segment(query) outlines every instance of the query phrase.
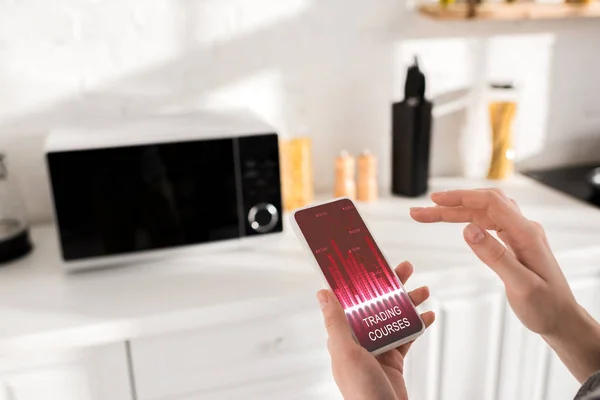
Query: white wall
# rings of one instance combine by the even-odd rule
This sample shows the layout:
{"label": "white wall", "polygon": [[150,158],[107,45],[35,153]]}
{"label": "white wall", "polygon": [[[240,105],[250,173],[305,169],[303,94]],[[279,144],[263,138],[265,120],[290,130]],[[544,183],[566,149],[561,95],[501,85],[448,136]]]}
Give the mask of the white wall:
{"label": "white wall", "polygon": [[[520,115],[516,125],[518,152],[525,167],[552,165],[596,158],[600,146],[592,147],[589,142],[600,141],[600,85],[595,76],[600,67],[600,53],[596,39],[600,33],[595,21],[508,23],[438,23],[420,19],[406,11],[406,5],[400,0],[59,0],[0,0],[0,148],[7,152],[12,173],[21,187],[29,214],[34,221],[50,218],[50,197],[43,162],[43,139],[50,127],[106,117],[201,106],[208,107],[245,106],[255,110],[280,129],[284,136],[306,134],[313,137],[318,190],[329,190],[333,178],[332,159],[343,147],[355,153],[367,147],[380,156],[382,185],[389,181],[389,102],[400,97],[405,65],[416,51],[429,78],[429,95],[440,100],[463,96],[465,88],[488,77],[513,78],[521,88]],[[467,121],[465,109],[441,109],[443,115],[435,123],[432,168],[435,175],[453,175],[461,172],[458,153],[461,131]],[[512,36],[495,36],[507,32]]]}

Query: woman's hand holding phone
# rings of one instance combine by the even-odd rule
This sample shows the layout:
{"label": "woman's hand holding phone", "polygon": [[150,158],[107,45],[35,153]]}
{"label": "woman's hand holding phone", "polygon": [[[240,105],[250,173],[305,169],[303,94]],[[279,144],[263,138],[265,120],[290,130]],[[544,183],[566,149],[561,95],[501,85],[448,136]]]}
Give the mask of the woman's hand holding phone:
{"label": "woman's hand holding phone", "polygon": [[[497,274],[504,283],[508,301],[517,316],[526,327],[542,336],[555,351],[574,376],[581,382],[600,369],[600,325],[577,303],[566,279],[551,250],[541,225],[524,217],[514,201],[508,198],[502,191],[495,189],[457,190],[431,194],[431,198],[437,206],[411,209],[411,217],[421,223],[446,222],[469,223],[464,231],[464,238],[475,254]],[[495,230],[505,246],[488,233]]]}
{"label": "woman's hand holding phone", "polygon": [[[333,293],[327,290],[321,290],[317,295],[323,314],[328,336],[328,349],[331,355],[333,376],[345,400],[360,399],[387,400],[404,400],[408,398],[403,375],[403,369],[404,359],[412,342],[386,352],[376,357],[355,341],[343,309]],[[421,287],[409,293],[411,299],[415,306],[422,304],[429,296],[429,291],[427,287]],[[405,262],[396,267],[396,273],[404,285],[413,272],[411,263]],[[427,328],[433,323],[435,316],[433,312],[429,311],[420,315]]]}

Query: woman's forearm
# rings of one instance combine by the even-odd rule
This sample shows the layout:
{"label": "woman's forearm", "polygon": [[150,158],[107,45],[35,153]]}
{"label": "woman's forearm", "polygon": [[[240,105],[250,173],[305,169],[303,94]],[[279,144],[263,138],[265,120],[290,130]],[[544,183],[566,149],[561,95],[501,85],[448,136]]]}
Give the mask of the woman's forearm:
{"label": "woman's forearm", "polygon": [[563,325],[564,329],[559,330],[556,334],[550,335],[543,335],[544,340],[549,344],[572,374],[581,384],[595,372],[600,371],[600,325],[583,307],[579,306],[577,310],[567,322]]}

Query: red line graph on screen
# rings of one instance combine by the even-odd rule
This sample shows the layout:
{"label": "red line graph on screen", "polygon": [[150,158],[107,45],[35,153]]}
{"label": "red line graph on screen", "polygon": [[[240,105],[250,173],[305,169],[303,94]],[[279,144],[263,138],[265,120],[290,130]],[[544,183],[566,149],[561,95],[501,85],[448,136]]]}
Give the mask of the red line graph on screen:
{"label": "red line graph on screen", "polygon": [[[329,253],[327,256],[330,264],[329,271],[333,281],[332,288],[345,310],[380,300],[402,290],[397,278],[389,269],[369,236],[364,236],[364,240],[372,257],[363,256],[360,251],[362,247],[358,247],[359,250],[349,250],[344,255],[334,239],[330,241],[334,254]],[[368,259],[376,260],[376,265],[368,265]]]}

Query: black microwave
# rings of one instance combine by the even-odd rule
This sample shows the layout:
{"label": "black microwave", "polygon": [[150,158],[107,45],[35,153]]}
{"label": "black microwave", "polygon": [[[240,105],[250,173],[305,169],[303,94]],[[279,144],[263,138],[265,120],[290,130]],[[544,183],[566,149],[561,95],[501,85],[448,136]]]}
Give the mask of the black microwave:
{"label": "black microwave", "polygon": [[193,113],[195,114],[148,117],[91,127],[63,129],[51,133],[46,143],[46,157],[51,186],[60,251],[65,262],[82,265],[123,262],[124,258],[177,247],[273,233],[282,231],[282,215],[278,137],[274,130],[250,115],[233,113]]}

